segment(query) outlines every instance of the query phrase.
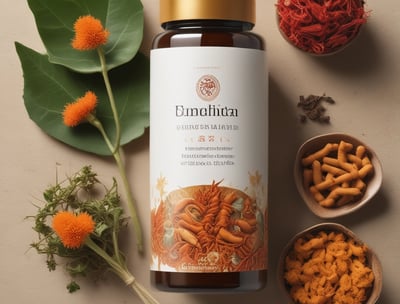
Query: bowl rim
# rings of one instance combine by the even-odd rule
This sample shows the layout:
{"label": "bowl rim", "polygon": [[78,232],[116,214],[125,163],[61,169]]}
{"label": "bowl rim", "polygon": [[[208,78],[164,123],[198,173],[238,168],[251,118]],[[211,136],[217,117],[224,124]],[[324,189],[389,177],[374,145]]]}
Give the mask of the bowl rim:
{"label": "bowl rim", "polygon": [[[303,143],[299,147],[296,153],[293,172],[294,176],[294,180],[297,190],[303,201],[305,203],[312,213],[323,219],[330,219],[335,218],[349,214],[361,208],[369,202],[377,193],[380,189],[383,182],[383,172],[382,165],[374,149],[364,142],[352,135],[340,132],[333,132],[329,133],[321,134],[309,138]],[[369,183],[373,185],[373,187],[367,187],[366,191],[362,197],[358,201],[335,208],[328,208],[320,206],[311,195],[303,186],[303,182],[301,160],[307,151],[306,149],[308,146],[320,141],[322,143],[318,146],[322,147],[327,143],[338,142],[337,138],[353,144],[365,146],[367,152],[374,167],[374,173]]]}
{"label": "bowl rim", "polygon": [[373,249],[350,229],[344,225],[334,222],[324,222],[322,223],[315,224],[294,234],[284,246],[279,257],[277,269],[277,279],[279,287],[286,296],[290,303],[294,303],[293,299],[290,296],[284,280],[284,264],[285,258],[297,239],[303,235],[310,233],[313,234],[322,231],[338,231],[342,232],[349,237],[355,240],[356,243],[366,245],[368,249],[367,256],[368,266],[372,268],[375,278],[379,279],[374,281],[371,293],[368,299],[364,304],[375,304],[381,295],[383,279],[382,266],[378,256]]}

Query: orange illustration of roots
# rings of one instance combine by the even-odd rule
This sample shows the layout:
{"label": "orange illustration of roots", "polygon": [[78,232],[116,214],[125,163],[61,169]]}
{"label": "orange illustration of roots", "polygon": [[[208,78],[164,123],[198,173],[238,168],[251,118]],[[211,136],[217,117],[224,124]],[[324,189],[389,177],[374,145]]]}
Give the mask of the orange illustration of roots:
{"label": "orange illustration of roots", "polygon": [[219,272],[228,271],[232,272],[267,269],[267,246],[266,242],[267,234],[266,214],[258,209],[254,201],[242,192],[232,188],[220,187],[218,183],[213,182],[211,185],[190,187],[176,191],[175,195],[170,194],[160,205],[151,211],[152,245],[153,256],[158,257],[158,264],[164,264],[176,269],[191,272]]}

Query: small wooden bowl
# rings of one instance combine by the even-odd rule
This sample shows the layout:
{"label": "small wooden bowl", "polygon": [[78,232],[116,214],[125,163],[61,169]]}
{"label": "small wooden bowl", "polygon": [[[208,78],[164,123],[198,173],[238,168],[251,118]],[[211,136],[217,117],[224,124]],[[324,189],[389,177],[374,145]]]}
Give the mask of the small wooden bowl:
{"label": "small wooden bowl", "polygon": [[[297,239],[311,234],[314,235],[321,231],[328,232],[340,232],[349,238],[354,240],[357,245],[367,245],[349,229],[342,225],[335,223],[322,223],[310,227],[300,232],[293,236],[284,248],[280,256],[277,270],[278,282],[281,289],[286,295],[290,302],[288,303],[295,303],[291,297],[289,290],[290,286],[288,286],[284,278],[285,268],[285,259],[293,247]],[[368,250],[366,254],[367,261],[367,265],[372,271],[374,275],[374,281],[372,286],[368,292],[368,299],[362,304],[375,304],[379,298],[382,290],[382,284],[383,280],[382,271],[382,266],[376,254],[371,248],[367,246]]]}
{"label": "small wooden bowl", "polygon": [[[350,135],[342,133],[327,133],[329,134],[319,135],[311,138],[301,145],[297,152],[294,167],[294,178],[297,189],[299,193],[309,209],[316,215],[321,218],[334,218],[348,214],[361,208],[377,193],[381,186],[383,178],[382,167],[380,162],[374,150],[370,147],[356,138]],[[338,143],[342,140],[349,143],[353,144],[354,147],[361,145],[365,146],[367,154],[373,166],[373,171],[366,180],[366,188],[363,195],[357,200],[339,207],[334,207],[330,208],[321,206],[313,196],[308,188],[306,189],[303,182],[303,172],[304,168],[301,162],[302,158],[317,151],[322,148],[328,143]]]}

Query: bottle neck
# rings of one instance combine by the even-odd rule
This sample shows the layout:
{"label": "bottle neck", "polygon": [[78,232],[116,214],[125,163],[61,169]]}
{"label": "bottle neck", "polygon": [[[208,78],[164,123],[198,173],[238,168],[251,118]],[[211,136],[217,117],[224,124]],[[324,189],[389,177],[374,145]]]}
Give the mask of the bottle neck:
{"label": "bottle neck", "polygon": [[253,28],[253,24],[249,22],[238,21],[222,20],[206,20],[200,19],[202,20],[184,20],[170,21],[162,24],[162,27],[166,30],[175,30],[190,29],[213,30],[217,29],[219,30],[235,32],[249,31]]}

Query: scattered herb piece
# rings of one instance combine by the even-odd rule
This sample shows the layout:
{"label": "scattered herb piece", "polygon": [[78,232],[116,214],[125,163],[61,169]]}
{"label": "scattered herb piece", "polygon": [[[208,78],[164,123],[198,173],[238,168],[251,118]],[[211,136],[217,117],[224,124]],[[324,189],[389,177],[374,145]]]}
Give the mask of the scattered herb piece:
{"label": "scattered herb piece", "polygon": [[366,22],[367,15],[364,9],[364,1],[360,0],[280,0],[276,3],[280,29],[287,39],[300,49],[310,53],[319,54],[326,54],[334,52],[338,50],[347,44],[356,37],[362,24]]}
{"label": "scattered herb piece", "polygon": [[297,106],[301,108],[304,114],[300,114],[300,122],[305,123],[308,119],[322,123],[330,123],[330,116],[325,114],[326,108],[320,103],[325,102],[330,104],[334,104],[335,102],[333,98],[323,94],[322,96],[314,95],[310,95],[305,98],[302,94],[299,98]]}

